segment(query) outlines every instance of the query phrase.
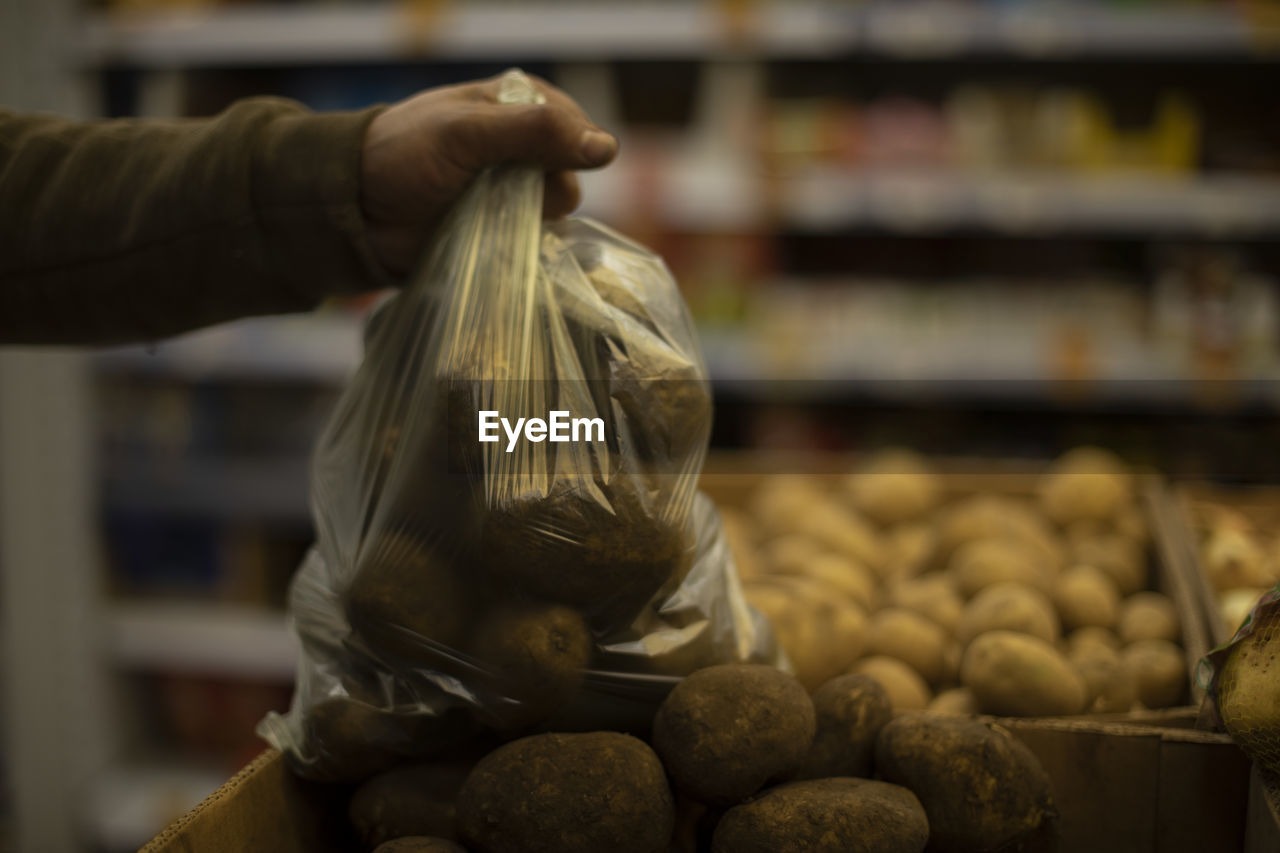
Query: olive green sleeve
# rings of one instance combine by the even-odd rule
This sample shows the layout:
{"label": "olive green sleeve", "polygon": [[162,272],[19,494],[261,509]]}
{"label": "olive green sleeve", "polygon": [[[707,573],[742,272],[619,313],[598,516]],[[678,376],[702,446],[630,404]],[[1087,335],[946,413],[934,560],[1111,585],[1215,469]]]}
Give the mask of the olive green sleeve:
{"label": "olive green sleeve", "polygon": [[368,253],[359,202],[360,161],[364,132],[376,112],[313,114],[293,102],[266,98],[241,101],[215,118],[203,120],[123,120],[75,122],[49,116],[0,113],[0,343],[110,343],[151,340],[233,318],[310,309],[326,296],[372,289],[390,284]]}

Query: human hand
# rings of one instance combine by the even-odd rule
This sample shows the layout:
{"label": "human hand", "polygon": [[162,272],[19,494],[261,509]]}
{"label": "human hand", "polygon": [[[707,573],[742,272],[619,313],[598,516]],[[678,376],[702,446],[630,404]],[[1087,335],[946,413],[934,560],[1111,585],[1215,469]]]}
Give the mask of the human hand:
{"label": "human hand", "polygon": [[617,150],[617,140],[591,123],[578,105],[566,93],[538,78],[531,78],[547,100],[544,104],[499,104],[497,99],[501,77],[431,89],[389,107],[370,123],[364,141],[361,170],[361,205],[370,247],[376,259],[393,275],[405,275],[456,198],[482,169],[506,162],[522,162],[540,167],[547,172],[544,211],[548,217],[564,216],[578,206],[581,193],[573,170],[602,167],[612,160]]}

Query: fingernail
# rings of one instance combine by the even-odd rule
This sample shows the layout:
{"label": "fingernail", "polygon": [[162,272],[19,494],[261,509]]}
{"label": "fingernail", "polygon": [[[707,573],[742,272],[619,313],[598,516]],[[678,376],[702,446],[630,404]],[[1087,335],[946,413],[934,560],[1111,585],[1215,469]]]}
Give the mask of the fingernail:
{"label": "fingernail", "polygon": [[617,151],[617,141],[613,136],[605,132],[597,130],[587,130],[582,133],[580,148],[583,158],[589,163],[601,163],[610,160]]}

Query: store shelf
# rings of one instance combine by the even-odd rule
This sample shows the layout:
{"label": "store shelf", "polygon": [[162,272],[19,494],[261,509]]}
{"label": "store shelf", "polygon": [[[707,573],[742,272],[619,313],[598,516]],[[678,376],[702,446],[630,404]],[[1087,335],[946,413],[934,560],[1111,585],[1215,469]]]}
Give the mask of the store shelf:
{"label": "store shelf", "polygon": [[[766,207],[763,180],[748,169],[710,165],[698,169],[675,158],[661,175],[651,196],[657,217],[672,229],[696,231],[775,229],[817,233],[851,229],[878,229],[907,234],[971,229],[1011,235],[1083,234],[1088,235],[1189,236],[1203,238],[1269,238],[1280,235],[1280,178],[1237,174],[1166,176],[1131,173],[962,173],[930,170],[885,172],[822,166],[807,168],[776,180],[776,210]],[[584,214],[619,223],[636,211],[626,203],[632,184],[621,161],[609,170],[618,172],[603,181],[584,174]]]}
{"label": "store shelf", "polygon": [[112,853],[137,850],[168,825],[194,807],[221,786],[227,776],[224,768],[168,761],[163,763],[144,763],[114,766],[101,773],[91,785],[86,798],[84,820],[97,848]]}
{"label": "store shelf", "polygon": [[701,339],[716,393],[726,399],[813,402],[864,400],[915,402],[936,406],[995,402],[1027,408],[1069,408],[1144,411],[1184,411],[1247,407],[1280,410],[1280,368],[1258,368],[1229,379],[1194,379],[1186,367],[1135,340],[1103,343],[1087,376],[1064,376],[1047,343],[1033,327],[1028,335],[992,332],[982,340],[928,339],[904,333],[896,349],[852,338],[838,341],[813,329],[804,344],[770,341],[763,331],[702,332]]}
{"label": "store shelf", "polygon": [[224,324],[150,345],[118,347],[100,352],[94,359],[98,371],[163,376],[193,381],[277,378],[330,382],[350,375],[358,365],[362,354],[362,321],[358,315],[335,312],[256,318]]}
{"label": "store shelf", "polygon": [[297,639],[288,627],[283,613],[269,609],[223,603],[121,602],[110,605],[107,618],[108,648],[112,660],[123,668],[271,680],[292,681],[298,653]]}
{"label": "store shelf", "polygon": [[144,67],[267,65],[425,60],[688,58],[741,54],[809,58],[863,52],[910,58],[944,57],[964,53],[996,53],[1035,58],[1106,55],[1250,56],[1267,54],[1280,43],[1275,28],[1252,24],[1231,6],[1082,4],[1073,2],[1005,3],[963,3],[950,0],[869,3],[815,2],[740,4],[694,3],[654,0],[647,2],[463,2],[459,3],[250,4],[156,12],[99,14],[87,20],[78,56],[86,65],[123,64]]}
{"label": "store shelf", "polygon": [[[186,457],[176,460],[158,459],[114,466],[105,479],[103,502],[108,509],[175,516],[228,520],[279,521],[289,523],[304,523],[309,520],[308,507],[309,459],[301,453],[294,457],[240,458],[212,458]],[[263,362],[262,370],[271,369],[271,362]]]}
{"label": "store shelf", "polygon": [[1214,175],[1167,177],[1126,174],[962,175],[943,173],[859,174],[826,169],[817,169],[788,179],[781,195],[780,221],[804,231],[871,226],[905,233],[974,228],[1014,234],[1039,234],[1059,232],[1112,233],[1222,237],[1273,235],[1280,233],[1280,180],[1264,176]]}

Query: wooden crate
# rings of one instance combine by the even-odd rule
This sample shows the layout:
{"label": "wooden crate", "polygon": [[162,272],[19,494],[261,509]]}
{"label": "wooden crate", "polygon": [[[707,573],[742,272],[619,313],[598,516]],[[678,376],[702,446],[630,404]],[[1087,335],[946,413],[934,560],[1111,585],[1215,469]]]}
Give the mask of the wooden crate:
{"label": "wooden crate", "polygon": [[[1140,723],[1093,720],[1005,720],[999,721],[1035,753],[1050,776],[1060,817],[1060,853],[1215,853],[1219,851],[1258,853],[1275,848],[1243,846],[1250,831],[1249,764],[1225,736],[1190,730],[1190,717],[1167,714],[1150,716]],[[349,787],[305,783],[292,776],[279,753],[269,749],[200,805],[144,847],[142,853],[223,853],[230,850],[281,853],[347,853],[354,848],[344,824]]]}

